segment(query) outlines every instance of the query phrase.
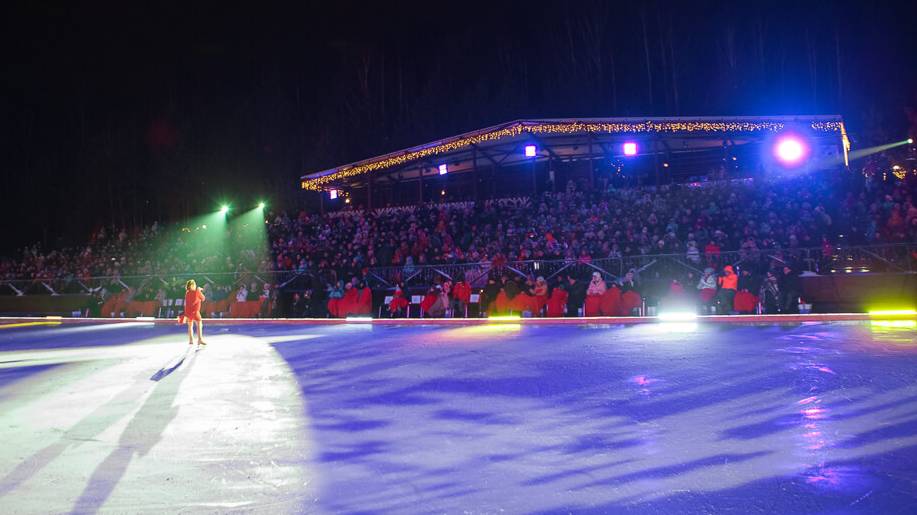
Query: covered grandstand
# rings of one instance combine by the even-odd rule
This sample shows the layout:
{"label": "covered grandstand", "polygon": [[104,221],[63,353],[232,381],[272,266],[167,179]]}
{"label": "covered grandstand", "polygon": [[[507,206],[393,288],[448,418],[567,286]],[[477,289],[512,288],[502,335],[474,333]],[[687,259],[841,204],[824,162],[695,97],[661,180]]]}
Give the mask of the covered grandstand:
{"label": "covered grandstand", "polygon": [[759,173],[780,167],[772,152],[773,142],[782,135],[791,134],[805,142],[809,152],[805,167],[847,166],[850,144],[842,117],[837,115],[635,118],[587,118],[516,120],[301,176],[301,189],[320,193],[321,206],[340,198],[371,208],[441,199],[470,200],[562,189],[568,180],[582,180],[593,186],[598,183],[629,185],[677,182],[716,175],[725,176]]}

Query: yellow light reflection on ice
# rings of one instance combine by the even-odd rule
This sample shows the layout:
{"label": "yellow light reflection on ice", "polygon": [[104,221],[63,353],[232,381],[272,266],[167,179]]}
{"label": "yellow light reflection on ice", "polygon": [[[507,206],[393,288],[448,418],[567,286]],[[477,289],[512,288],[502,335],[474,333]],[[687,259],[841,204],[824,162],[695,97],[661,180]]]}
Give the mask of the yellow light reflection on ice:
{"label": "yellow light reflection on ice", "polygon": [[54,326],[61,325],[62,322],[49,321],[43,322],[29,322],[13,323],[0,325],[0,329],[7,329],[23,327],[36,326]]}

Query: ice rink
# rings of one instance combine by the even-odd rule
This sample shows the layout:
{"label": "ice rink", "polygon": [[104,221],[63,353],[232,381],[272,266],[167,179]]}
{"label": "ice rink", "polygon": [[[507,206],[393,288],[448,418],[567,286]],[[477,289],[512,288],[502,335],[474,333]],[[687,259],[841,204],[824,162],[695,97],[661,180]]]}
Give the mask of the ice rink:
{"label": "ice rink", "polygon": [[264,324],[208,325],[208,347],[188,347],[182,327],[139,322],[115,324],[0,324],[0,504],[4,513],[94,512],[393,513],[913,513],[917,502],[917,331],[909,321],[763,325],[651,324],[627,326],[498,324],[467,326],[346,324],[333,326]]}

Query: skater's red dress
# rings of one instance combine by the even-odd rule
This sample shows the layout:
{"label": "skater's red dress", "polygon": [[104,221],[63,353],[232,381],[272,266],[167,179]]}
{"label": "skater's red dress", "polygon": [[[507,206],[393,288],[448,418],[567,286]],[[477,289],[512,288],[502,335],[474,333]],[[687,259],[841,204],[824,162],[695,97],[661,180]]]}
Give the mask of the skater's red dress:
{"label": "skater's red dress", "polygon": [[198,289],[186,291],[186,294],[184,304],[184,312],[179,317],[179,323],[184,323],[188,320],[197,321],[201,321],[202,319],[200,311],[202,303],[205,299],[205,297],[201,289],[199,287]]}

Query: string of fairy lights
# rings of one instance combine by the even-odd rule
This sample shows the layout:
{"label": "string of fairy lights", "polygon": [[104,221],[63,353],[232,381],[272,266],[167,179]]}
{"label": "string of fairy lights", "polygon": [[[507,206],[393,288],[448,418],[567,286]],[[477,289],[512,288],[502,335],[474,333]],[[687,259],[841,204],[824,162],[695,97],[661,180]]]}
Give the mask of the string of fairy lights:
{"label": "string of fairy lights", "polygon": [[[330,174],[302,181],[301,189],[321,192],[326,186],[344,179],[394,167],[409,162],[468,148],[474,145],[515,137],[528,133],[534,135],[603,134],[690,133],[694,132],[715,133],[729,133],[778,132],[784,130],[787,124],[782,121],[647,121],[639,122],[521,122],[487,132],[449,140],[429,147],[386,156],[370,161],[340,169]],[[842,121],[811,121],[810,128],[816,132],[840,132],[845,146],[849,148],[844,125]]]}

